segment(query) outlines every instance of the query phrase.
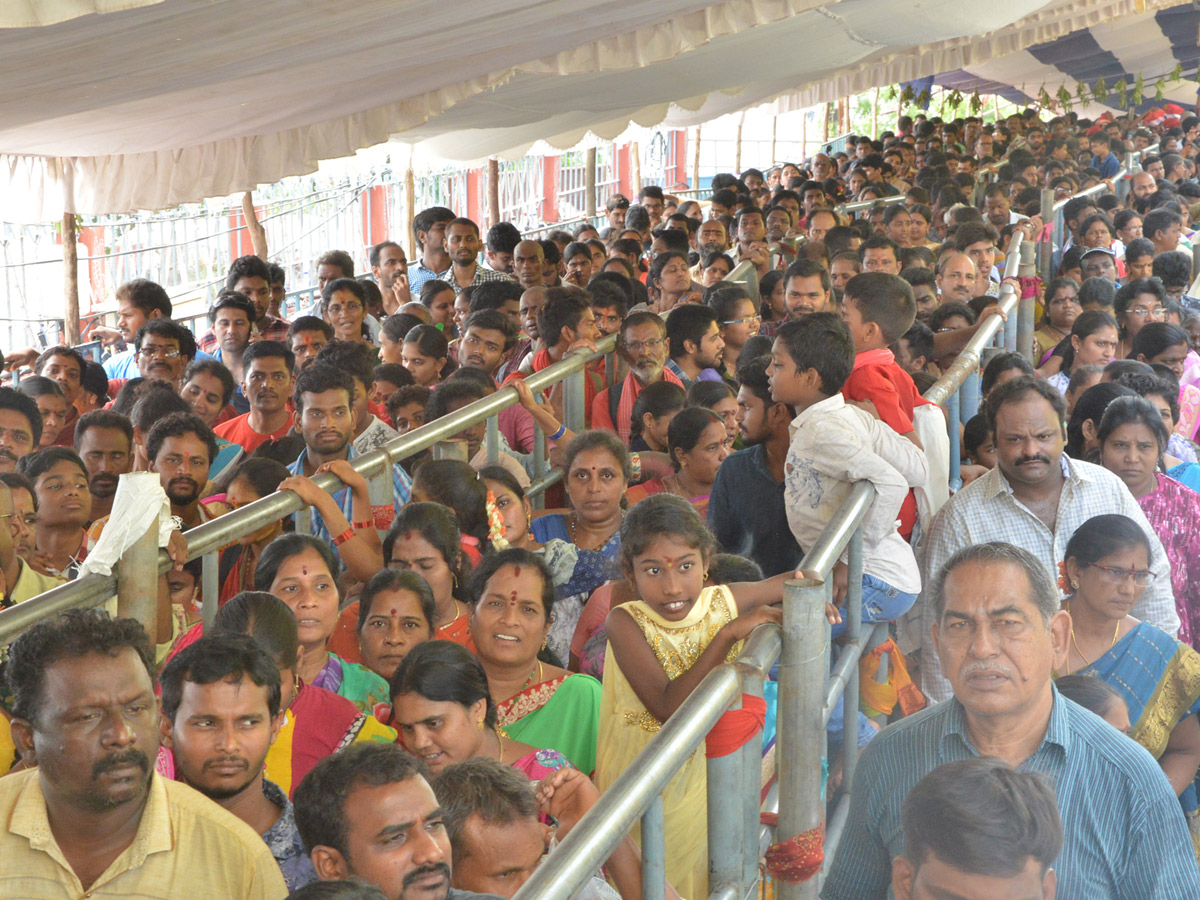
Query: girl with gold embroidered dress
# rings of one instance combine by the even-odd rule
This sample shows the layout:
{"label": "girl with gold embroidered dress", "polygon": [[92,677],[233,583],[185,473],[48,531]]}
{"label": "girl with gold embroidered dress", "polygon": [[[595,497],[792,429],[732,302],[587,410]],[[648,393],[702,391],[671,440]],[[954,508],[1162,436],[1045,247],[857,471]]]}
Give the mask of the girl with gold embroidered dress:
{"label": "girl with gold embroidered dress", "polygon": [[[645,498],[629,511],[621,528],[622,565],[639,598],[611,609],[606,624],[609,643],[605,659],[600,739],[595,780],[602,792],[611,785],[710,670],[735,658],[743,641],[760,623],[781,622],[781,609],[767,605],[782,600],[783,575],[765,582],[703,587],[714,541],[694,507],[681,497],[664,493]],[[664,791],[666,835],[667,879],[684,898],[708,897],[706,770],[704,749],[700,746]]]}
{"label": "girl with gold embroidered dress", "polygon": [[1114,688],[1127,707],[1132,737],[1157,759],[1190,819],[1197,811],[1196,775],[1200,757],[1200,652],[1128,614],[1154,577],[1149,568],[1149,542],[1141,527],[1129,517],[1111,514],[1093,517],[1080,526],[1067,544],[1060,585],[1067,596],[1062,606],[1071,613],[1072,625],[1067,656],[1055,675],[1077,674],[1098,677]]}
{"label": "girl with gold embroidered dress", "polygon": [[553,616],[555,589],[553,577],[541,558],[527,549],[513,548],[488,554],[470,577],[468,592],[471,602],[470,629],[479,659],[487,675],[490,694],[496,705],[497,723],[513,740],[541,749],[557,750],[582,772],[589,774],[595,769],[601,687],[596,678],[563,670],[546,651],[546,643]]}

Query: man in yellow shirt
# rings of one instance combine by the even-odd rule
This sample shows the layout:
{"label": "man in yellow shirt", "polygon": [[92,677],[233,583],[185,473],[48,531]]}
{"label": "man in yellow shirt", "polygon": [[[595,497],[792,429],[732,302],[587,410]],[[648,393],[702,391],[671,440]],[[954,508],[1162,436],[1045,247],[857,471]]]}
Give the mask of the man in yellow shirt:
{"label": "man in yellow shirt", "polygon": [[47,900],[86,897],[192,898],[207,897],[278,900],[288,893],[280,871],[267,846],[250,827],[192,789],[155,774],[154,765],[159,746],[158,703],[154,694],[154,653],[144,629],[134,619],[113,619],[101,610],[75,610],[32,626],[9,647],[7,683],[13,697],[12,735],[23,760],[36,769],[0,778],[0,896]]}

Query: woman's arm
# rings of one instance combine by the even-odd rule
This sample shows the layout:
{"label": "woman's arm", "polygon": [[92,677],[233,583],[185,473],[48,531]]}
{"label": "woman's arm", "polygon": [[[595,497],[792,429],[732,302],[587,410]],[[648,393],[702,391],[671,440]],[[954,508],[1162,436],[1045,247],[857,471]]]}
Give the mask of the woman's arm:
{"label": "woman's arm", "polygon": [[1159,763],[1176,793],[1180,794],[1192,783],[1200,766],[1200,719],[1194,714],[1189,714],[1171,732],[1166,748],[1159,759]]}
{"label": "woman's arm", "polygon": [[[308,477],[297,475],[284,480],[278,490],[290,490],[298,494],[302,500],[320,514],[332,539],[350,530],[352,536],[336,548],[347,570],[356,580],[365,582],[384,567],[378,531],[373,527],[354,529],[330,494],[319,488]],[[365,479],[353,470],[345,460],[324,465],[317,472],[329,471],[348,484],[352,492],[352,514],[361,521],[373,521]],[[353,484],[359,482],[358,490]]]}
{"label": "woman's arm", "polygon": [[[785,582],[794,578],[808,577],[802,570],[795,573],[786,572],[760,582],[740,582],[726,585],[727,589],[732,593],[740,614],[744,615],[764,606],[778,604],[782,601]],[[836,605],[826,603],[826,617],[830,624],[836,624],[843,621]],[[832,576],[836,586],[838,578],[836,566]]]}
{"label": "woman's arm", "polygon": [[661,722],[665,722],[691,693],[709,671],[721,664],[731,648],[750,634],[757,625],[767,622],[782,623],[782,611],[776,607],[763,606],[744,616],[739,616],[721,628],[693,665],[674,679],[669,678],[632,617],[626,610],[618,607],[611,611],[606,621],[606,632],[613,654],[623,673],[648,712]]}

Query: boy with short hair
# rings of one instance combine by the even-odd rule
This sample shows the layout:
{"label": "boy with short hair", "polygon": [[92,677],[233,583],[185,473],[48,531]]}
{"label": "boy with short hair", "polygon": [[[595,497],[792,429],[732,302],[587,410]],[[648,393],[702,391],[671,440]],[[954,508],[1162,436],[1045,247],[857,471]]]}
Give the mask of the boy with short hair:
{"label": "boy with short hair", "polygon": [[[785,509],[791,530],[802,549],[812,547],[857,481],[870,481],[877,495],[863,524],[863,622],[893,621],[911,607],[920,589],[920,575],[912,549],[897,531],[896,518],[910,488],[923,484],[929,474],[924,452],[863,410],[847,403],[841,392],[855,365],[855,344],[847,326],[833,313],[815,313],[781,325],[773,345],[768,373],[773,401],[793,406],[796,411],[784,472]],[[833,570],[834,603],[842,605],[847,591],[848,566],[840,560]]]}

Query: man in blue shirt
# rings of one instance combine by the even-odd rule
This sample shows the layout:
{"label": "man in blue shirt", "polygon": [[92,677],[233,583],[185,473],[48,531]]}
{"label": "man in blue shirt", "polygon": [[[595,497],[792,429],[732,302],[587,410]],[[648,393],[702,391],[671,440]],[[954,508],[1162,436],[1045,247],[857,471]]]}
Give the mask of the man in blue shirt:
{"label": "man in blue shirt", "polygon": [[1120,161],[1113,151],[1113,145],[1122,146],[1118,140],[1113,140],[1103,131],[1098,131],[1088,137],[1093,156],[1089,166],[1097,169],[1100,173],[1101,177],[1106,179],[1115,177],[1120,168]]}
{"label": "man in blue shirt", "polygon": [[421,211],[413,218],[413,228],[417,246],[422,256],[408,267],[409,291],[417,297],[422,286],[429,280],[449,280],[452,262],[445,246],[446,227],[456,218],[454,211],[445,207],[432,207]]}
{"label": "man in blue shirt", "polygon": [[768,577],[796,569],[803,555],[788,524],[784,501],[784,465],[790,440],[789,427],[795,413],[789,406],[772,401],[766,370],[769,357],[744,360],[738,368],[739,389],[737,419],[742,440],[748,446],[726,458],[719,468],[710,496],[707,514],[709,528],[725,551],[746,557],[756,562]]}
{"label": "man in blue shirt", "polygon": [[1060,608],[1061,595],[1042,561],[1027,551],[1003,542],[970,545],[949,558],[929,587],[932,641],[955,697],[909,717],[882,732],[861,754],[846,827],[821,896],[825,900],[865,900],[886,897],[894,859],[904,853],[903,799],[921,778],[944,763],[984,756],[997,757],[1021,772],[1040,772],[1052,779],[1066,838],[1055,864],[1061,897],[1097,900],[1200,898],[1200,871],[1179,801],[1158,764],[1144,748],[1056,691],[1051,680],[1053,671],[1064,664],[1072,628],[1070,615]]}

